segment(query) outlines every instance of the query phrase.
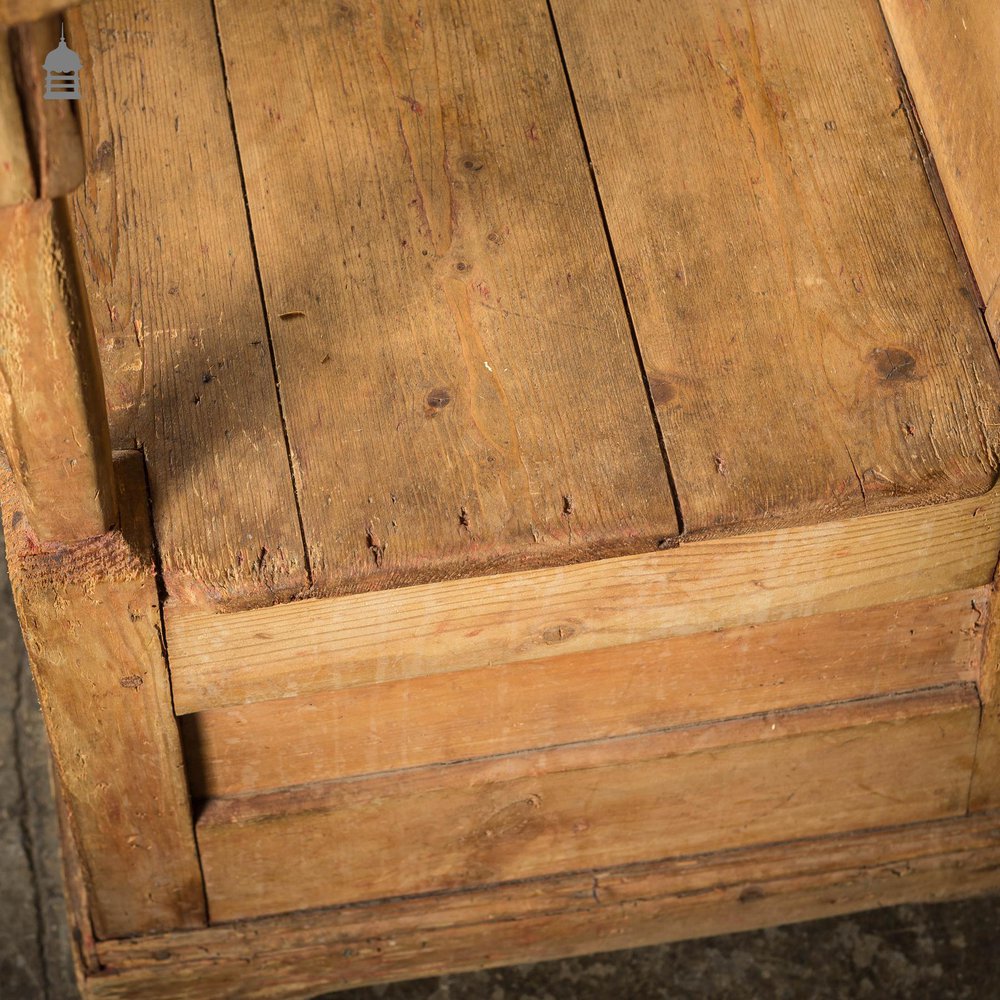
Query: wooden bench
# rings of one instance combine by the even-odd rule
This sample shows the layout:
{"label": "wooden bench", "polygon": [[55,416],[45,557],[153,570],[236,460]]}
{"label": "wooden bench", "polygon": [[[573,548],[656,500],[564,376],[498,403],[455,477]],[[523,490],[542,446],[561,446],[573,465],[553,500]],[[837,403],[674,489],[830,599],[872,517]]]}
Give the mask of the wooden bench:
{"label": "wooden bench", "polygon": [[40,62],[60,31],[48,3],[0,2],[0,106],[0,429],[8,462],[2,505],[10,573],[57,769],[78,974],[88,998],[308,997],[327,989],[716,933],[1000,888],[1000,630],[994,626],[994,573],[1000,551],[1000,370],[990,331],[1000,330],[1000,12],[990,0],[750,0],[422,0],[96,1],[64,13],[68,41],[83,61],[80,105],[42,100]]}

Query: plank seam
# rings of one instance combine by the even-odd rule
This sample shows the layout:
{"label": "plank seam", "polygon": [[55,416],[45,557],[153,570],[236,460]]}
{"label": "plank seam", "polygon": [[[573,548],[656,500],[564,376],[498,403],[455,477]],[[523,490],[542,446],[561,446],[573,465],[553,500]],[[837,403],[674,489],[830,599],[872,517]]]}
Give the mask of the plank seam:
{"label": "plank seam", "polygon": [[557,23],[551,0],[546,0],[552,31],[564,77],[602,225],[608,250],[628,325],[645,392],[648,407],[656,433],[660,451],[670,489],[678,527],[678,539],[685,535],[685,525],[678,492],[660,423],[658,419],[647,372],[611,232],[593,163],[582,119],[560,37]]}
{"label": "plank seam", "polygon": [[[625,745],[672,734],[685,733],[697,734],[718,726],[733,728],[742,723],[772,720],[783,722],[791,717],[820,714],[831,715],[837,710],[864,707],[877,703],[881,707],[900,702],[919,703],[918,708],[926,714],[934,714],[923,707],[939,695],[952,695],[955,704],[937,712],[955,710],[962,695],[979,694],[975,682],[956,678],[941,683],[899,690],[886,694],[868,694],[815,704],[805,704],[665,726],[586,739],[569,740],[501,752],[372,771],[272,788],[209,796],[201,801],[195,825],[205,815],[206,807],[213,802],[248,802],[254,799],[290,797],[303,790],[324,788],[332,792],[334,788],[362,784],[370,781],[422,772],[429,774],[457,766],[477,764],[486,765],[569,749],[583,749],[604,744]],[[781,738],[840,731],[848,727],[838,720],[828,719],[819,721],[815,728],[787,734]],[[724,742],[671,753],[669,757],[686,757],[739,744]],[[898,721],[887,717],[864,721],[867,725]],[[597,770],[606,765],[596,764],[567,770]],[[743,743],[754,746],[763,741],[758,738]],[[275,815],[278,810],[271,809],[259,817]],[[301,813],[313,811],[305,807]]]}
{"label": "plank seam", "polygon": [[[174,705],[173,680],[168,652],[167,633],[164,611],[164,606],[168,593],[163,572],[161,554],[153,511],[152,494],[146,450],[144,445],[137,448],[141,465],[146,505],[145,515],[149,528],[149,546],[158,601],[158,637],[165,670],[170,703],[170,710],[174,717],[180,738],[180,718]],[[207,913],[208,890],[196,827],[198,815],[191,793],[191,779],[188,771],[189,761],[181,743],[181,757],[184,767],[184,780],[187,796],[190,801],[195,860],[201,884],[204,912]]]}
{"label": "plank seam", "polygon": [[259,299],[266,335],[273,376],[278,411],[292,485],[297,519],[303,551],[304,567],[307,580],[307,589],[311,592],[313,585],[313,575],[300,498],[300,486],[297,479],[295,465],[292,454],[278,367],[267,306],[248,195],[244,168],[232,103],[231,94],[218,14],[216,0],[211,0],[212,13],[219,59],[226,97],[226,104],[236,161]]}

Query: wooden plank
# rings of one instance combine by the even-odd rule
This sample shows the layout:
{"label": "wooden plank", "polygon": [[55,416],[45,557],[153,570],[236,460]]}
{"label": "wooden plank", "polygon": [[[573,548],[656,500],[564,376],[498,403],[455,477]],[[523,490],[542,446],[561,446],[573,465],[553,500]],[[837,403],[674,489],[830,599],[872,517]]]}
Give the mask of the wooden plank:
{"label": "wooden plank", "polygon": [[992,588],[987,613],[984,617],[983,640],[979,660],[980,666],[978,685],[983,706],[970,794],[970,811],[982,811],[1000,808],[1000,617],[997,613],[996,599],[1000,580],[1000,564]]}
{"label": "wooden plank", "polygon": [[3,504],[4,530],[12,586],[75,843],[79,850],[93,924],[98,937],[117,936],[204,924],[204,900],[176,722],[170,707],[170,691],[160,632],[160,617],[141,457],[132,453],[115,462],[121,489],[122,529],[70,545],[39,545],[8,484]]}
{"label": "wooden plank", "polygon": [[940,178],[991,319],[1000,305],[1000,239],[997,228],[1000,215],[1000,184],[996,170],[1000,159],[1000,20],[994,0],[953,0],[949,2],[918,3],[913,0],[881,0],[881,5]]}
{"label": "wooden plank", "polygon": [[73,6],[84,0],[0,0],[0,26],[34,21]]}
{"label": "wooden plank", "polygon": [[979,624],[988,612],[986,587],[898,604],[729,629],[583,653],[432,676],[199,713],[182,719],[186,763],[193,795],[204,797],[246,794],[356,775],[472,758],[785,709],[978,680],[978,660],[982,638]]}
{"label": "wooden plank", "polygon": [[1000,888],[1000,828],[994,815],[748,849],[476,889],[455,893],[308,912],[192,931],[99,944],[104,971],[87,980],[87,996],[99,1000],[212,1000],[231,991],[248,998],[307,998],[331,990],[382,982],[722,934],[906,903],[949,900]]}
{"label": "wooden plank", "polygon": [[80,286],[79,271],[65,202],[45,199],[0,209],[0,435],[31,529],[41,541],[74,541],[103,534],[116,523],[118,515],[105,406],[102,375],[85,295]]}
{"label": "wooden plank", "polygon": [[21,100],[29,126],[36,178],[36,188],[40,197],[53,198],[64,196],[72,192],[83,182],[85,173],[81,136],[75,112],[75,101],[45,100],[43,63],[48,53],[59,45],[63,24],[61,16],[52,16],[19,26],[12,32]]}
{"label": "wooden plank", "polygon": [[13,69],[8,30],[0,26],[0,208],[30,200],[35,196],[34,181]]}
{"label": "wooden plank", "polygon": [[990,584],[1000,545],[1000,490],[985,498],[736,538],[704,540],[662,552],[526,573],[405,588],[392,592],[303,602],[227,616],[167,608],[167,630],[176,711],[182,714],[231,705],[312,694],[321,691],[596,650],[725,628],[912,600]]}
{"label": "wooden plank", "polygon": [[648,0],[553,0],[554,12],[688,531],[748,530],[749,526],[811,521],[972,495],[992,487],[996,473],[997,361],[946,235],[900,103],[900,82],[876,0],[813,3],[806,0],[681,0],[667,4]]}
{"label": "wooden plank", "polygon": [[668,482],[544,2],[498,4],[483,0],[414,0],[392,5],[227,0],[216,5],[297,478],[314,582],[320,594],[361,591],[654,549],[678,530]]}
{"label": "wooden plank", "polygon": [[297,909],[451,889],[645,860],[964,814],[980,709],[974,685],[927,694],[860,702],[532,752],[478,762],[416,769],[256,796],[208,801],[196,829],[212,921],[225,921]]}
{"label": "wooden plank", "polygon": [[79,103],[88,177],[72,200],[108,388],[112,439],[117,447],[142,447],[148,459],[156,531],[167,589],[173,598],[239,607],[266,604],[307,588],[303,548],[251,248],[210,0],[160,2],[138,9],[125,0],[103,0],[68,14],[69,37],[91,77]]}

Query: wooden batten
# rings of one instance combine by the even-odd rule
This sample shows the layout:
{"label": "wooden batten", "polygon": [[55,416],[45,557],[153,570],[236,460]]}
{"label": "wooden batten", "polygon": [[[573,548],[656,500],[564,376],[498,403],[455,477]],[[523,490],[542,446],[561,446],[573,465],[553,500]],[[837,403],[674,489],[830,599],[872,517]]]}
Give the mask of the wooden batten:
{"label": "wooden batten", "polygon": [[333,989],[616,949],[741,931],[910,902],[941,901],[1000,889],[1000,820],[995,814],[855,834],[779,843],[718,854],[651,861],[643,864],[566,874],[509,885],[479,887],[433,897],[392,900],[238,923],[206,929],[97,944],[103,970],[87,980],[88,998],[100,1000],[212,1000],[237,992],[243,997],[308,998]]}
{"label": "wooden batten", "polygon": [[970,792],[970,810],[975,812],[1000,808],[1000,616],[997,609],[997,594],[1000,587],[1000,566],[993,585],[988,615],[986,619],[981,651],[978,685],[982,702],[982,714]]}
{"label": "wooden batten", "polygon": [[383,682],[604,649],[709,631],[918,599],[990,584],[1000,548],[1000,490],[981,498],[749,536],[698,541],[665,551],[523,573],[411,587],[388,592],[300,602],[247,612],[215,614],[176,604],[165,609],[175,703],[179,714]]}
{"label": "wooden batten", "polygon": [[101,370],[91,327],[88,303],[79,283],[78,264],[65,202],[44,199],[0,209],[0,435],[21,499],[22,509],[39,541],[70,542],[103,534],[116,524],[117,508]]}
{"label": "wooden batten", "polygon": [[147,498],[141,456],[131,452],[116,461],[123,515],[121,528],[73,544],[40,544],[8,476],[3,501],[4,528],[11,582],[88,896],[92,922],[99,938],[202,924],[204,920],[203,892],[193,836],[192,820],[160,631],[160,615],[148,520]]}

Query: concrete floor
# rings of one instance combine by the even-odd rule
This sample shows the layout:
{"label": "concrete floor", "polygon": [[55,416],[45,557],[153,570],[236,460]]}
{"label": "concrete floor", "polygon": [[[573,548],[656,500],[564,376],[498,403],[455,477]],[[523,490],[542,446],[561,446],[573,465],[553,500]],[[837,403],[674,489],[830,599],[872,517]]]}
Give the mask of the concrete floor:
{"label": "concrete floor", "polygon": [[[791,927],[653,948],[427,980],[336,994],[342,1000],[626,1000],[633,998],[673,1000],[852,1000],[869,997],[887,1000],[988,1000],[1000,997],[1000,896],[947,905],[903,907]],[[75,996],[61,893],[58,852],[44,736],[3,566],[0,560],[0,1000],[74,1000]]]}

